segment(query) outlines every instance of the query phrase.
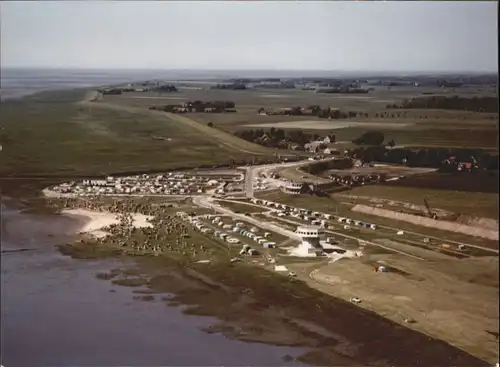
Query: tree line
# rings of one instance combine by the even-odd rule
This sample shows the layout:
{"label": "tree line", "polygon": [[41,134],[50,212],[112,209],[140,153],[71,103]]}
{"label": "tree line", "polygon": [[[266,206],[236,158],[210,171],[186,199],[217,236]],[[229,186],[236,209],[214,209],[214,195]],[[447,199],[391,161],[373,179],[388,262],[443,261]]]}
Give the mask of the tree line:
{"label": "tree line", "polygon": [[234,134],[238,137],[245,140],[269,147],[286,149],[291,145],[298,145],[301,151],[304,149],[304,145],[320,137],[316,134],[309,134],[305,133],[301,130],[291,130],[277,129],[273,127],[268,132],[263,129],[259,129],[239,130]]}
{"label": "tree line", "polygon": [[357,88],[343,87],[340,87],[336,88],[332,88],[319,89],[315,92],[317,93],[334,94],[365,94],[369,93],[372,89]]}
{"label": "tree line", "polygon": [[178,92],[178,90],[176,86],[172,85],[162,85],[154,88],[153,90],[160,93],[169,92]]}
{"label": "tree line", "polygon": [[211,87],[211,89],[218,89],[237,90],[243,90],[247,89],[246,85],[245,84],[237,83],[233,83],[229,84],[218,84],[214,86]]}
{"label": "tree line", "polygon": [[337,119],[341,119],[361,117],[369,117],[369,114],[365,112],[353,111],[349,111],[345,112],[335,108],[323,108],[319,105],[312,105],[305,108],[301,106],[293,106],[293,107],[280,110],[267,110],[264,108],[259,108],[257,112],[260,114],[273,115],[296,116],[312,116],[322,118]]}
{"label": "tree line", "polygon": [[386,163],[400,164],[404,164],[415,167],[421,167],[438,168],[442,171],[455,172],[460,162],[470,162],[479,169],[490,170],[498,170],[499,164],[499,158],[498,154],[490,154],[482,149],[461,148],[446,148],[442,147],[430,148],[396,148],[392,149],[385,146],[372,146],[368,147],[357,147],[348,154],[355,159],[360,159],[367,162],[374,161]]}
{"label": "tree line", "polygon": [[391,108],[414,109],[437,109],[458,110],[478,112],[498,113],[498,97],[475,97],[471,98],[456,96],[451,97],[439,96],[434,96],[430,97],[419,97],[403,101],[400,106],[390,104]]}
{"label": "tree line", "polygon": [[186,112],[235,112],[234,108],[236,104],[232,101],[203,101],[198,100],[194,101],[189,101],[182,104],[169,105],[159,106],[152,106],[148,109],[153,110],[159,110],[167,112],[175,112],[179,113]]}

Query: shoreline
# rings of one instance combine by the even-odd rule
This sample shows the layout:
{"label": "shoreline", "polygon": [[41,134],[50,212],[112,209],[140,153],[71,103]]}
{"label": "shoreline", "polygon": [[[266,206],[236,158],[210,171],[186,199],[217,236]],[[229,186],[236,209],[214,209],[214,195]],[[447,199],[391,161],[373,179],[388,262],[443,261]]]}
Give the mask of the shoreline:
{"label": "shoreline", "polygon": [[[75,209],[65,209],[61,211],[61,214],[81,221],[80,229],[77,234],[87,234],[95,238],[103,238],[112,234],[104,229],[113,225],[119,225],[120,223],[119,215],[106,211],[102,212],[80,208]],[[148,221],[155,217],[133,212],[132,217],[132,222],[131,224],[133,228],[151,228],[154,226]]]}

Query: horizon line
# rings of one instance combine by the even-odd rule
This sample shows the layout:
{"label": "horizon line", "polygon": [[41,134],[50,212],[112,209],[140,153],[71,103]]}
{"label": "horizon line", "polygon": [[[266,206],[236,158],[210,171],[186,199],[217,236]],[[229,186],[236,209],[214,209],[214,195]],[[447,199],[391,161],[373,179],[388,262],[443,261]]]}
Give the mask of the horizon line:
{"label": "horizon line", "polygon": [[288,72],[339,73],[374,73],[391,75],[404,73],[425,75],[432,74],[498,74],[498,70],[410,70],[400,70],[396,71],[384,70],[364,70],[360,69],[356,70],[340,69],[278,69],[269,68],[243,69],[229,68],[225,69],[219,68],[153,68],[131,67],[88,67],[58,66],[54,67],[46,66],[0,66],[0,70],[71,70],[94,71],[161,71],[184,72],[270,72],[274,72],[282,74]]}

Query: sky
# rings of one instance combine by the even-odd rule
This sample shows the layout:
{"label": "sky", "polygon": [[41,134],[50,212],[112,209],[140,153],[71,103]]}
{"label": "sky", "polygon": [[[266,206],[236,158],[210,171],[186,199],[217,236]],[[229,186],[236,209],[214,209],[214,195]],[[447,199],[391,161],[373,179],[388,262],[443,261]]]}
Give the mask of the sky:
{"label": "sky", "polygon": [[2,1],[0,5],[1,67],[133,69],[268,70],[406,71],[485,72],[498,71],[497,16],[497,2],[471,2],[336,1],[284,1],[280,2],[243,0],[222,2],[210,1],[199,2],[95,1],[40,1]]}

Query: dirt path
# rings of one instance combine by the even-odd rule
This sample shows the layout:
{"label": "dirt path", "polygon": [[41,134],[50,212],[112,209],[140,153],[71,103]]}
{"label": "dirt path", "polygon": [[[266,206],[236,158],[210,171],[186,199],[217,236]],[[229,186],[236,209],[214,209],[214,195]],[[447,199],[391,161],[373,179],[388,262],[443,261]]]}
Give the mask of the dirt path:
{"label": "dirt path", "polygon": [[[204,125],[187,117],[172,113],[166,113],[160,112],[170,119],[184,124],[214,137],[220,142],[225,145],[233,149],[238,150],[241,152],[256,155],[269,155],[272,153],[264,151],[264,148],[257,145],[240,139],[230,134],[215,128]],[[236,143],[246,148],[241,148],[233,144],[238,140],[241,140]]]}

